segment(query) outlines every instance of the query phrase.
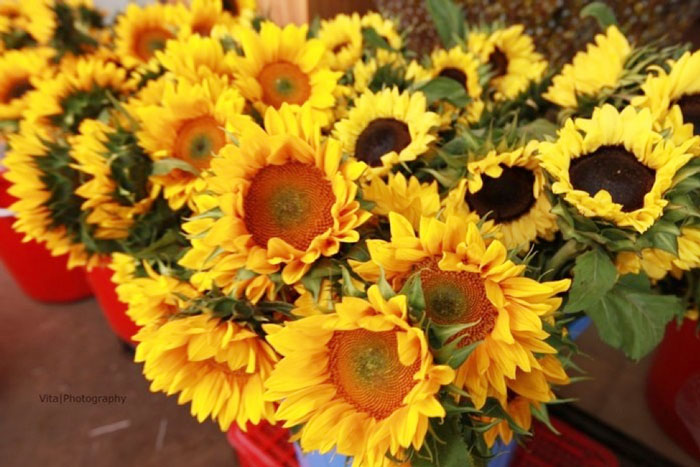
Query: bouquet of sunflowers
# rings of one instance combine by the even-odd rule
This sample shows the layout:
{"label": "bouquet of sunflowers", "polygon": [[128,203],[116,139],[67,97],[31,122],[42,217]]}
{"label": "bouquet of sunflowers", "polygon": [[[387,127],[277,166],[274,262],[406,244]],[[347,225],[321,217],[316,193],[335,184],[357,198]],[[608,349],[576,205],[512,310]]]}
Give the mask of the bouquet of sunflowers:
{"label": "bouquet of sunflowers", "polygon": [[408,49],[398,20],[375,13],[344,15],[306,25],[281,27],[257,15],[254,0],[192,0],[190,4],[131,6],[108,28],[88,0],[1,1],[0,116],[8,147],[7,165],[19,231],[45,244],[55,254],[70,253],[72,266],[91,267],[110,260],[119,296],[138,327],[136,355],[153,390],[177,396],[200,422],[211,417],[223,429],[268,421],[289,427],[304,451],[336,452],[351,457],[354,466],[407,464],[448,466],[481,465],[493,456],[494,443],[530,434],[533,417],[548,425],[547,405],[559,402],[552,388],[572,382],[574,345],[566,329],[587,314],[604,340],[637,360],[656,347],[671,319],[681,320],[700,300],[700,140],[693,131],[700,118],[700,53],[692,54],[680,46],[629,43],[607,8],[596,2],[585,9],[602,27],[594,42],[561,69],[552,68],[520,25],[472,24],[450,0],[425,1],[443,46],[422,57]]}

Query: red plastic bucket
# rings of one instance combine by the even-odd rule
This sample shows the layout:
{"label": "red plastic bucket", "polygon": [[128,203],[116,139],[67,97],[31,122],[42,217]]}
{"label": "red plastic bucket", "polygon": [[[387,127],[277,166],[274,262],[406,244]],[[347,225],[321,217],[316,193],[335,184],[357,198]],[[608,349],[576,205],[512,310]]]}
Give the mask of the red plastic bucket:
{"label": "red plastic bucket", "polygon": [[92,268],[87,274],[88,280],[103,313],[113,331],[119,338],[128,343],[135,344],[132,338],[140,328],[126,315],[127,306],[123,302],[119,301],[116,291],[116,285],[112,281],[113,272],[108,266],[100,266]]}
{"label": "red plastic bucket", "polygon": [[6,192],[10,184],[4,177],[0,175],[0,259],[10,274],[26,294],[36,300],[49,303],[58,303],[74,301],[91,296],[92,292],[86,280],[84,268],[67,269],[68,255],[55,257],[42,245],[34,241],[22,242],[24,235],[16,232],[11,228],[16,218],[7,208],[14,202],[14,198]]}
{"label": "red plastic bucket", "polygon": [[248,424],[246,432],[242,432],[234,422],[228,432],[227,439],[237,453],[239,467],[299,467],[294,447],[289,441],[289,431],[278,425],[273,425],[262,421],[257,425]]}
{"label": "red plastic bucket", "polygon": [[700,338],[696,333],[697,321],[686,319],[680,329],[674,321],[668,325],[664,339],[658,349],[648,376],[647,391],[647,401],[649,408],[660,427],[679,445],[700,461],[700,450],[698,446],[700,442]]}

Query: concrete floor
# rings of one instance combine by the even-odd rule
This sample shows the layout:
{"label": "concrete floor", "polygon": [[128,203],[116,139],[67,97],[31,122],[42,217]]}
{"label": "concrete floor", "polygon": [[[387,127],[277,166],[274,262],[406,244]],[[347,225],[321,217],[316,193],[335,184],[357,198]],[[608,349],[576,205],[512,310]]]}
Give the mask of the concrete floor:
{"label": "concrete floor", "polygon": [[[212,422],[200,424],[189,415],[187,408],[178,406],[174,397],[151,393],[138,365],[134,364],[107,327],[94,300],[90,299],[67,305],[47,305],[34,302],[20,292],[0,265],[0,298],[2,321],[0,330],[0,466],[97,467],[136,466],[236,466],[235,457],[224,436]],[[649,358],[636,365],[599,341],[593,329],[589,329],[581,338],[580,347],[594,359],[579,358],[579,364],[595,379],[574,385],[566,391],[565,397],[578,397],[580,406],[684,466],[698,465],[673,444],[654,424],[644,402],[643,389]],[[40,395],[59,393],[126,396],[125,404],[86,403],[60,404],[41,402]]]}
{"label": "concrete floor", "polygon": [[[90,299],[68,305],[46,305],[35,302],[23,295],[0,265],[0,299],[2,320],[0,327],[0,464],[5,467],[45,467],[189,466],[236,466],[235,455],[216,425],[210,422],[199,424],[184,407],[178,406],[175,398],[149,392],[147,382],[141,374],[141,366],[133,363],[130,356],[111,333],[94,300]],[[41,402],[40,395],[57,393],[127,396],[124,404],[85,403],[61,404]]]}

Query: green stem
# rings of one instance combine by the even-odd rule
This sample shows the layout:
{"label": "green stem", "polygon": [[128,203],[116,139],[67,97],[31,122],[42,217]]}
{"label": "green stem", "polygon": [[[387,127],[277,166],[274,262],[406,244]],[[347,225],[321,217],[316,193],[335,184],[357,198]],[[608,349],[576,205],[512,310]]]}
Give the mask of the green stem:
{"label": "green stem", "polygon": [[559,249],[545,265],[543,279],[550,279],[558,276],[562,268],[571,260],[586,248],[575,240],[574,239],[570,239]]}

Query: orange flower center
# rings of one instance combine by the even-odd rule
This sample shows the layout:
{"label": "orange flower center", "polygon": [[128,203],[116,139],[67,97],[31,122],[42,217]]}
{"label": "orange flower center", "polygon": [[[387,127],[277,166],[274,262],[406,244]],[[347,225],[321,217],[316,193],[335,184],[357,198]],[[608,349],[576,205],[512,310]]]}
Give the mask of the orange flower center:
{"label": "orange flower center", "polygon": [[214,23],[208,20],[204,20],[197,23],[192,27],[192,31],[197,34],[204,37],[209,36],[214,25]]}
{"label": "orange flower center", "polygon": [[413,378],[420,366],[420,358],[408,367],[399,361],[396,334],[392,331],[374,332],[363,329],[356,329],[348,331],[336,331],[328,344],[330,378],[332,383],[337,389],[339,395],[359,411],[367,413],[378,420],[386,418],[403,405],[403,400],[417,382]]}
{"label": "orange flower center", "polygon": [[210,116],[202,116],[193,119],[187,120],[179,129],[175,143],[175,156],[180,159],[187,162],[198,169],[205,169],[209,167],[211,157],[219,151],[226,143],[226,137],[225,133],[216,120]]}
{"label": "orange flower center", "polygon": [[474,323],[474,325],[461,331],[450,340],[460,339],[458,346],[463,347],[480,340],[487,336],[494,328],[497,316],[497,311],[487,297],[483,281],[477,273],[461,271],[441,271],[434,260],[426,263],[420,274],[426,307],[425,311],[428,317],[435,323],[445,325]]}
{"label": "orange flower center", "polygon": [[593,197],[599,190],[607,190],[614,202],[622,205],[622,212],[630,212],[642,208],[644,204],[644,196],[652,189],[655,179],[655,171],[641,163],[636,157],[622,146],[603,146],[592,153],[572,160],[569,169],[570,180],[574,189],[585,191]]}
{"label": "orange flower center", "polygon": [[330,211],[336,199],[331,184],[325,177],[322,171],[313,165],[296,162],[288,162],[282,165],[273,165],[265,167],[258,171],[250,185],[244,199],[245,225],[258,246],[266,247],[269,240],[275,237],[282,239],[297,249],[305,250],[315,238],[333,226],[333,218]]}
{"label": "orange flower center", "polygon": [[135,42],[134,49],[137,56],[144,61],[147,61],[154,55],[155,51],[164,49],[167,41],[168,40],[174,37],[172,33],[166,29],[157,27],[142,30],[137,35]]}
{"label": "orange flower center", "polygon": [[23,78],[16,81],[10,84],[5,92],[2,100],[4,103],[8,103],[15,99],[22,97],[26,93],[34,88],[27,78]]}
{"label": "orange flower center", "polygon": [[258,80],[262,88],[263,94],[262,100],[268,105],[278,108],[285,102],[292,104],[302,104],[307,101],[311,93],[309,77],[295,65],[291,63],[281,61],[268,64],[264,67],[258,76]]}
{"label": "orange flower center", "polygon": [[535,179],[533,172],[528,169],[517,167],[503,167],[502,175],[496,179],[482,174],[483,186],[477,193],[466,192],[465,200],[471,209],[476,211],[482,217],[488,214],[491,218],[500,223],[516,220],[528,212],[535,203],[533,192],[533,187]]}
{"label": "orange flower center", "polygon": [[390,118],[378,118],[369,123],[359,136],[356,142],[355,151],[355,158],[366,163],[372,167],[378,167],[382,165],[381,157],[393,151],[398,153],[412,142],[409,127],[405,122]]}

